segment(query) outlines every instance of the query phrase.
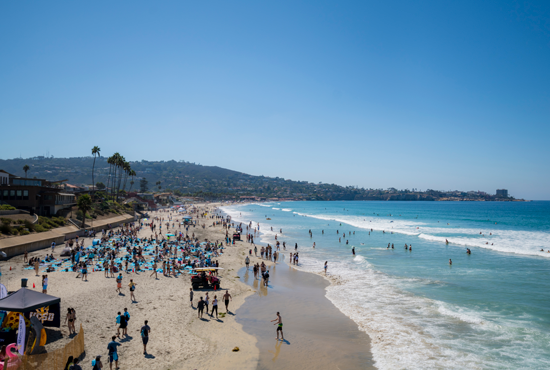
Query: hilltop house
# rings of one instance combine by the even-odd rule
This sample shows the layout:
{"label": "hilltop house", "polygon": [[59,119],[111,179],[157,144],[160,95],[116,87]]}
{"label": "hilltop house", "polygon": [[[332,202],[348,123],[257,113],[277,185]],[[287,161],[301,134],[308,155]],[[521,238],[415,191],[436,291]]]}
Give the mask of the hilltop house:
{"label": "hilltop house", "polygon": [[18,177],[0,169],[0,203],[10,204],[14,207],[45,216],[55,215],[60,210],[71,207],[76,204],[76,196],[62,191],[61,184],[67,180],[55,181],[48,181],[44,179],[33,179]]}

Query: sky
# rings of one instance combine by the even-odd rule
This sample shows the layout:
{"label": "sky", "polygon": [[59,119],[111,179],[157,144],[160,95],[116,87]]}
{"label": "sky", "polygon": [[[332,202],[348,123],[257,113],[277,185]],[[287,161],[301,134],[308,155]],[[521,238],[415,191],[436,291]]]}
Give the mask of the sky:
{"label": "sky", "polygon": [[93,146],[99,146],[104,157],[118,151],[128,160],[180,160],[232,169],[251,174],[371,188],[409,188],[447,190],[480,190],[494,193],[497,188],[505,188],[517,198],[550,200],[550,2],[492,1],[161,1],[115,1],[88,1],[0,2],[0,158],[31,157],[48,153],[56,157],[89,156]]}

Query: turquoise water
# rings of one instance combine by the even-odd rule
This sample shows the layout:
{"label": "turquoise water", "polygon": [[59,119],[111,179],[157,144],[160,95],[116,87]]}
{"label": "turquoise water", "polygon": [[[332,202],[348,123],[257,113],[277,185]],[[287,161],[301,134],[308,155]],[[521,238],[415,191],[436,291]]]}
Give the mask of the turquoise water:
{"label": "turquoise water", "polygon": [[[300,269],[321,273],[325,260],[329,265],[329,277],[336,283],[327,290],[327,297],[371,336],[374,359],[380,369],[408,368],[534,368],[550,368],[550,252],[550,202],[285,202],[223,207],[235,220],[260,222],[261,242],[273,244],[276,233],[279,241],[287,241],[287,258],[297,242],[300,255]],[[404,250],[405,243],[412,246],[412,251]],[[387,249],[388,243],[394,243],[394,249]],[[471,248],[472,255],[466,255],[466,248]],[[355,258],[351,252],[353,246],[356,252]]]}

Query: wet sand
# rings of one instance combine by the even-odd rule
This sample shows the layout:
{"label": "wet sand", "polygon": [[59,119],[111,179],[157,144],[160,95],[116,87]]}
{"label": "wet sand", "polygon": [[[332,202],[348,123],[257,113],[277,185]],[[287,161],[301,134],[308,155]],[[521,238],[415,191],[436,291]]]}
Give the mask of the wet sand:
{"label": "wet sand", "polygon": [[[239,270],[239,277],[254,290],[255,294],[248,297],[237,312],[237,322],[242,324],[244,331],[256,337],[260,356],[258,369],[374,369],[369,338],[365,333],[360,331],[355,323],[336,308],[325,296],[325,289],[329,284],[326,280],[317,275],[299,271],[283,263],[270,267],[270,282],[268,287],[261,287],[261,280],[255,280],[252,267],[247,271],[245,267]],[[286,341],[276,341],[276,326],[270,321],[275,319],[277,310],[281,313]],[[253,257],[250,265],[261,260]]]}

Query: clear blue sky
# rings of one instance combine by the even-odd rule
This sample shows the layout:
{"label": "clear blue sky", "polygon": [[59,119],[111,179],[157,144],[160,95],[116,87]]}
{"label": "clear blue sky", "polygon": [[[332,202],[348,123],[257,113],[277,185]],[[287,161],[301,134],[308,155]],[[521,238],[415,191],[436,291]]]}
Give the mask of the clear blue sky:
{"label": "clear blue sky", "polygon": [[0,158],[27,157],[49,153],[57,157],[90,155],[90,149],[97,144],[106,156],[118,151],[130,160],[184,160],[209,165],[216,165],[253,174],[364,187],[479,190],[494,192],[496,188],[507,188],[514,197],[550,200],[550,2],[472,1],[314,1],[308,2],[286,1],[64,1],[2,1],[0,9]]}

